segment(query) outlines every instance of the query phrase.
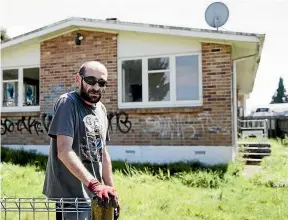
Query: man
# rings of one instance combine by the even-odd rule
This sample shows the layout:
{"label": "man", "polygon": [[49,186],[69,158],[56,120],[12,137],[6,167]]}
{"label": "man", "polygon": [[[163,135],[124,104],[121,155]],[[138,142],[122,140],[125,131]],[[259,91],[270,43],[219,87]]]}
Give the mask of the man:
{"label": "man", "polygon": [[[108,125],[106,109],[100,101],[102,94],[106,87],[108,74],[105,66],[99,62],[95,61],[90,61],[83,64],[74,78],[78,86],[78,91],[67,93],[60,96],[54,105],[54,115],[48,133],[51,138],[49,155],[43,189],[43,194],[50,198],[63,198],[63,202],[67,198],[80,198],[91,199],[96,195],[100,205],[108,205],[109,197],[114,199],[114,205],[117,219],[119,217],[120,207],[118,201],[118,196],[115,192],[112,171],[111,160],[106,148],[106,141],[109,140]],[[90,220],[90,211],[79,213],[74,212],[65,213],[56,213],[56,219],[62,219],[62,214],[64,220],[69,219]],[[65,203],[63,207],[75,208],[75,201],[70,203]],[[61,202],[55,205],[60,210],[63,205]]]}

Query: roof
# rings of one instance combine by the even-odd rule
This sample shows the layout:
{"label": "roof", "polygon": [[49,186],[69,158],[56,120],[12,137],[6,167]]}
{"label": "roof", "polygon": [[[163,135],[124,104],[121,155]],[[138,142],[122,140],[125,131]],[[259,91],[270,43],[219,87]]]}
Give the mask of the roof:
{"label": "roof", "polygon": [[2,49],[43,35],[51,33],[51,32],[66,28],[71,26],[80,27],[99,28],[117,31],[133,31],[151,33],[159,34],[163,34],[194,37],[232,41],[254,42],[256,43],[261,42],[261,38],[265,36],[264,34],[249,33],[226,31],[205,29],[193,28],[174,26],[170,26],[154,24],[137,23],[120,21],[117,19],[108,19],[104,20],[96,19],[73,17],[68,18],[60,21],[40,28],[9,39],[2,42]]}
{"label": "roof", "polygon": [[237,62],[236,68],[239,91],[242,94],[248,94],[253,90],[257,70],[259,65],[265,38],[265,34],[237,32],[217,30],[193,28],[186,27],[172,26],[153,24],[126,22],[120,21],[117,19],[105,19],[105,20],[85,18],[75,17],[71,17],[40,28],[15,37],[2,42],[1,46],[1,50],[7,48],[7,49],[11,48],[15,45],[26,43],[28,44],[35,40],[39,42],[76,30],[84,30],[99,31],[118,34],[122,32],[134,32],[175,36],[190,37],[202,42],[219,43],[230,44],[232,47],[232,61]]}

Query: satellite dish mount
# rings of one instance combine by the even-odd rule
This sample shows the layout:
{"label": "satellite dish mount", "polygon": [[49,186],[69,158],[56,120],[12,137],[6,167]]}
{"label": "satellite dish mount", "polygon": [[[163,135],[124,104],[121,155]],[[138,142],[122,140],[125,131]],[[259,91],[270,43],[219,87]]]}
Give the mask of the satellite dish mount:
{"label": "satellite dish mount", "polygon": [[205,12],[205,19],[208,25],[214,28],[218,28],[217,29],[222,26],[226,23],[229,17],[229,10],[227,6],[224,3],[220,2],[214,2],[208,6]]}

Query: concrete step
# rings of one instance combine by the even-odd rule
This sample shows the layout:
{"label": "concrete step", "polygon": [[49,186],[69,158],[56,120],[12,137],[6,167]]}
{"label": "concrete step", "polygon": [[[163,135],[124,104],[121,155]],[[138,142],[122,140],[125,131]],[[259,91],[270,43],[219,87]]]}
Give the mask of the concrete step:
{"label": "concrete step", "polygon": [[247,150],[245,149],[250,150],[271,150],[271,148],[269,147],[251,147],[247,146],[249,147],[243,147],[243,149],[244,149]]}
{"label": "concrete step", "polygon": [[257,142],[243,141],[238,143],[239,149],[240,150],[239,152],[240,154],[243,158],[245,160],[246,164],[257,164],[261,163],[263,158],[271,155],[271,146],[269,142]]}
{"label": "concrete step", "polygon": [[247,165],[260,165],[262,161],[262,159],[256,159],[248,158],[244,158]]}
{"label": "concrete step", "polygon": [[252,152],[242,152],[239,154],[246,155],[255,155],[259,156],[257,155],[262,156],[268,156],[272,154],[268,153],[264,153]]}
{"label": "concrete step", "polygon": [[246,161],[257,162],[261,162],[263,160],[261,159],[249,158],[245,158]]}

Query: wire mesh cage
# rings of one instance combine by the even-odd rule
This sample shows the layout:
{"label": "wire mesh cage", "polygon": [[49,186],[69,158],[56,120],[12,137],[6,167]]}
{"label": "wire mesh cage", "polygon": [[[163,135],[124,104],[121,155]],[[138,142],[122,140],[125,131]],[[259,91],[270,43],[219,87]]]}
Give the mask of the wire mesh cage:
{"label": "wire mesh cage", "polygon": [[114,211],[111,202],[109,208],[99,207],[97,200],[90,200],[75,198],[34,198],[1,198],[1,219],[8,220],[27,220],[45,219],[62,220],[71,219],[80,220],[84,219],[99,220],[114,220]]}

